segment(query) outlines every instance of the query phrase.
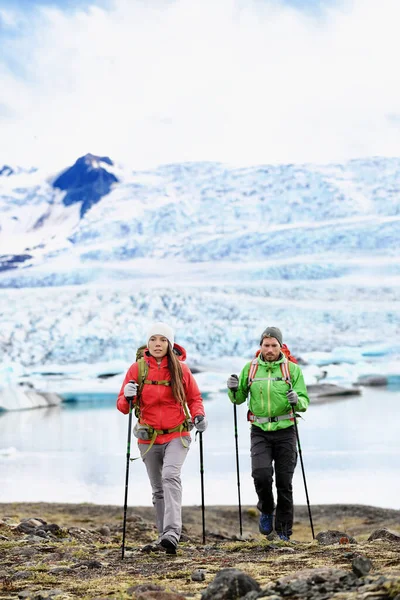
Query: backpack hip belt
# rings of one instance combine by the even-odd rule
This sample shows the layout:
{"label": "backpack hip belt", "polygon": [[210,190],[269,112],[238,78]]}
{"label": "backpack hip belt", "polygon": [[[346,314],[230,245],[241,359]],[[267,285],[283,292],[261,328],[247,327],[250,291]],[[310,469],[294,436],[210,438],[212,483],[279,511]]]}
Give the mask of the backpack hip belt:
{"label": "backpack hip belt", "polygon": [[[190,431],[189,423],[186,418],[185,421],[179,425],[173,428],[162,430],[155,429],[151,426],[144,423],[141,423],[142,426],[147,428],[150,436],[151,436],[149,445],[145,452],[141,456],[142,459],[150,450],[154,444],[157,437],[159,435],[171,433],[180,432],[180,438],[183,446],[187,449],[188,445],[183,438],[187,436],[182,437],[182,433],[185,431]],[[131,461],[135,460],[140,457],[135,458],[130,458]]]}
{"label": "backpack hip belt", "polygon": [[270,417],[260,417],[255,415],[249,411],[248,410],[247,416],[247,420],[252,423],[272,423],[290,419],[293,420],[294,416],[298,416],[297,414],[295,415],[292,413],[287,414],[278,416]]}
{"label": "backpack hip belt", "polygon": [[[184,442],[182,435],[182,432],[189,431],[189,426],[186,418],[185,421],[179,425],[174,428],[169,429],[165,430],[157,430],[150,426],[147,426],[149,431],[149,435],[151,435],[151,438],[149,446],[143,454],[142,459],[153,446],[158,435],[166,434],[171,433],[180,432],[180,438],[183,446],[186,448],[188,447]],[[145,423],[141,425],[146,425]]]}

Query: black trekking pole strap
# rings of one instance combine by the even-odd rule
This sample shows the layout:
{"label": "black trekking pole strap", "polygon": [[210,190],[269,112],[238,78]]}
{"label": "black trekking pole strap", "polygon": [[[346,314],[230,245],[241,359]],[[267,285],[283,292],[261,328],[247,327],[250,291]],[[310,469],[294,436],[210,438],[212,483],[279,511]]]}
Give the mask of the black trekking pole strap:
{"label": "black trekking pole strap", "polygon": [[204,488],[204,474],[203,451],[203,443],[202,432],[196,431],[196,437],[199,433],[199,442],[200,464],[201,488],[201,495],[202,517],[202,534],[203,544],[207,543],[206,542],[205,531],[205,511]]}
{"label": "black trekking pole strap", "polygon": [[301,447],[297,424],[296,417],[294,409],[293,408],[294,424],[299,454],[302,472],[303,479],[305,490],[307,504],[310,523],[312,533],[313,541],[315,538],[313,523],[309,499],[304,467]]}
{"label": "black trekking pole strap", "polygon": [[126,522],[127,516],[128,489],[129,479],[130,452],[131,439],[132,425],[132,418],[133,398],[129,399],[129,403],[130,411],[129,409],[128,428],[127,451],[126,465],[125,488],[124,506],[123,525],[122,551],[122,560],[124,559],[125,551]]}
{"label": "black trekking pole strap", "polygon": [[[239,459],[238,442],[237,418],[237,407],[234,403],[234,433],[235,437],[236,459],[237,480],[238,494],[238,506],[239,516],[240,536],[242,536],[242,523],[241,502],[240,479]],[[236,392],[233,392],[234,400],[236,400]]]}

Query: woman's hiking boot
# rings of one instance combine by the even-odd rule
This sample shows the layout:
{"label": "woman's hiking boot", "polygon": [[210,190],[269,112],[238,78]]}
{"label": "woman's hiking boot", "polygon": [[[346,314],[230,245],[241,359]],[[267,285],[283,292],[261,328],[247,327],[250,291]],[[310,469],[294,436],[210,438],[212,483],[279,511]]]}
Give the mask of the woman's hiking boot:
{"label": "woman's hiking boot", "polygon": [[266,535],[270,534],[272,532],[273,526],[273,514],[269,514],[261,513],[259,521],[259,530],[261,534]]}
{"label": "woman's hiking boot", "polygon": [[177,551],[177,544],[168,538],[167,539],[166,537],[161,539],[160,544],[166,550],[166,554],[172,555],[176,555]]}

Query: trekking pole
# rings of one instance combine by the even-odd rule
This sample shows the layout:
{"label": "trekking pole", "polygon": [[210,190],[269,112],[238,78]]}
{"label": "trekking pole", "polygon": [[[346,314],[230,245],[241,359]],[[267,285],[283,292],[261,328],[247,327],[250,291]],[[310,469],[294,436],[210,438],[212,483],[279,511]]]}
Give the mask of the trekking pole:
{"label": "trekking pole", "polygon": [[204,475],[203,452],[203,443],[202,432],[195,432],[199,433],[199,437],[200,443],[199,441],[200,459],[200,466],[201,486],[201,490],[202,512],[202,531],[203,543],[204,545],[206,540],[205,537],[205,512],[204,489]]}
{"label": "trekking pole", "polygon": [[126,474],[125,481],[125,491],[124,508],[123,527],[122,550],[122,560],[124,559],[125,549],[126,522],[127,514],[128,488],[129,477],[130,455],[131,434],[132,428],[132,413],[133,397],[131,398],[127,398],[129,405],[128,431],[127,448]]}
{"label": "trekking pole", "polygon": [[[235,437],[236,455],[237,480],[238,494],[238,502],[239,518],[240,532],[240,536],[242,536],[242,521],[241,504],[240,481],[239,459],[238,444],[237,418],[237,407],[234,403],[234,433]],[[234,400],[236,401],[236,393],[237,392],[233,391]]]}
{"label": "trekking pole", "polygon": [[[305,490],[307,504],[310,523],[312,534],[313,540],[315,539],[314,530],[311,511],[308,493],[304,467],[301,447],[297,423],[296,414],[293,406],[292,410],[294,418],[294,424],[300,460]],[[291,391],[293,390],[292,385],[289,390]]]}

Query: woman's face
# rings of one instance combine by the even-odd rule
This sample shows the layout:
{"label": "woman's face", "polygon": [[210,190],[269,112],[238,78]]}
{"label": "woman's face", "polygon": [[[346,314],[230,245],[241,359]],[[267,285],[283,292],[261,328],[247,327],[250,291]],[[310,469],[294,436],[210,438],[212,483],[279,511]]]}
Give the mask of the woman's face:
{"label": "woman's face", "polygon": [[168,339],[161,335],[155,335],[151,336],[148,342],[148,348],[151,355],[157,359],[160,359],[167,355],[168,347]]}

